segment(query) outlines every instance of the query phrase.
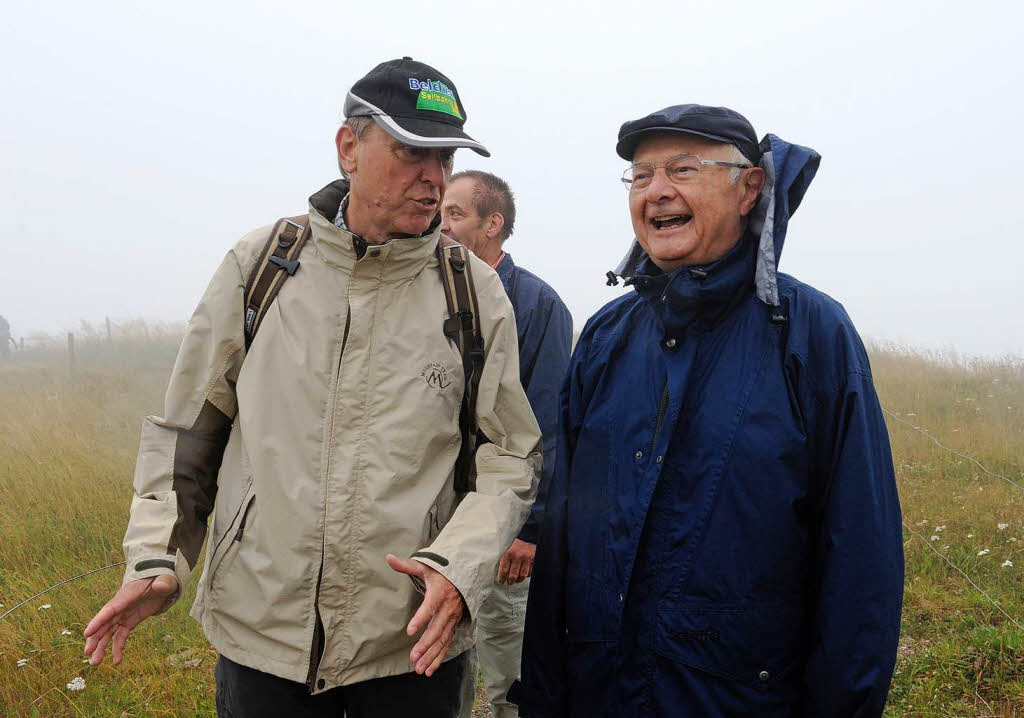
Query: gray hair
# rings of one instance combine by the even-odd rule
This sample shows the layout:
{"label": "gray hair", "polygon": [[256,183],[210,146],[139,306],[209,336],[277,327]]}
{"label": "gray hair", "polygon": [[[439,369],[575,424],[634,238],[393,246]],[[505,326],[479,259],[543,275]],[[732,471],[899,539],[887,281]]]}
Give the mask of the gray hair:
{"label": "gray hair", "polygon": [[[756,166],[752,161],[743,154],[735,145],[729,144],[727,147],[727,156],[725,161],[743,164],[749,164]],[[743,168],[730,168],[729,179],[732,184],[737,184],[743,171]]]}
{"label": "gray hair", "polygon": [[[357,140],[363,140],[374,122],[372,116],[354,116],[345,118],[343,125],[350,127]],[[339,167],[342,177],[349,179],[348,175],[341,166],[339,157]]]}

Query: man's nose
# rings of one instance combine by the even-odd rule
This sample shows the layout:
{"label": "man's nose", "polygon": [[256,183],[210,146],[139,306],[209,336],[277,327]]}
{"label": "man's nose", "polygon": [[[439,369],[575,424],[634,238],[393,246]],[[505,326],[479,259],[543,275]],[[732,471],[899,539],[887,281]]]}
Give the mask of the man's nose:
{"label": "man's nose", "polygon": [[675,191],[675,185],[669,180],[666,169],[659,167],[655,172],[650,184],[645,190],[645,198],[647,202],[656,203],[671,197]]}
{"label": "man's nose", "polygon": [[445,180],[445,168],[439,154],[433,154],[423,161],[421,168],[421,178],[432,185],[438,187],[444,186]]}
{"label": "man's nose", "polygon": [[447,218],[442,211],[442,221],[440,229],[442,233],[450,235],[450,224]]}

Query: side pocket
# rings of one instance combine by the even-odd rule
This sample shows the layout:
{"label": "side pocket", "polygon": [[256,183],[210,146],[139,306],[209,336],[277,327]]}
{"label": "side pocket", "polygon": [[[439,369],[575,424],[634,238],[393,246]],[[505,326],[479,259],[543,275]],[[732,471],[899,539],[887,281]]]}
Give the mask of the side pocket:
{"label": "side pocket", "polygon": [[213,550],[210,566],[210,573],[207,583],[209,592],[212,594],[217,573],[226,556],[241,540],[244,533],[245,524],[250,510],[255,501],[255,495],[250,482],[231,522]]}

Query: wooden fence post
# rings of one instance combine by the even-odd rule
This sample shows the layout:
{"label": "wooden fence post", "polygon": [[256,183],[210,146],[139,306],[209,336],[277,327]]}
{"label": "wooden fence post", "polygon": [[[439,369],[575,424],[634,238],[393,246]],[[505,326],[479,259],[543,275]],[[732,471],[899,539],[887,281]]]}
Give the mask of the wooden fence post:
{"label": "wooden fence post", "polygon": [[108,344],[112,344],[112,340],[111,323],[109,317],[106,317],[106,329]]}
{"label": "wooden fence post", "polygon": [[69,331],[67,339],[68,343],[69,372],[72,379],[74,379],[76,375],[76,361],[75,357],[74,334]]}

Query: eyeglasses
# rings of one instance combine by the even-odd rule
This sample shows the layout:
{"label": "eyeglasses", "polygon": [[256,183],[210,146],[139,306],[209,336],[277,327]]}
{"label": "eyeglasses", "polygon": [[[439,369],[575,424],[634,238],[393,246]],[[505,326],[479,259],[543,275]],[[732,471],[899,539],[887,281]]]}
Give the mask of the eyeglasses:
{"label": "eyeglasses", "polygon": [[748,163],[739,163],[702,159],[696,155],[690,154],[684,154],[669,159],[666,163],[658,165],[649,163],[640,163],[632,165],[624,171],[621,180],[630,191],[635,191],[644,189],[650,185],[658,168],[664,167],[668,177],[673,183],[682,184],[689,182],[698,177],[701,166],[718,166],[745,169],[753,167]]}

